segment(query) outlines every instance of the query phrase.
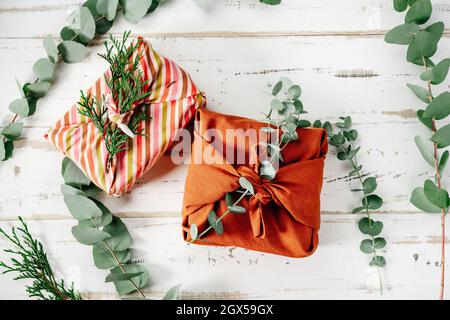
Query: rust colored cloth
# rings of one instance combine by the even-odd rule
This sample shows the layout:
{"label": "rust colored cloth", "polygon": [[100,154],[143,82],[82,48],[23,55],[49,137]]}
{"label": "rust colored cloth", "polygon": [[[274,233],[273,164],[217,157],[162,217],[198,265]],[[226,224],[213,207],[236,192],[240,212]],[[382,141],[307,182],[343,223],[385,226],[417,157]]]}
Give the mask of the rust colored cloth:
{"label": "rust colored cloth", "polygon": [[[224,199],[226,194],[240,188],[239,179],[242,175],[254,185],[255,194],[242,200],[239,205],[246,208],[246,214],[229,214],[222,220],[225,232],[219,236],[212,230],[194,244],[234,246],[292,257],[303,257],[311,255],[318,246],[318,232],[320,225],[320,195],[322,186],[324,162],[328,147],[326,132],[322,129],[298,129],[299,140],[290,143],[282,151],[284,162],[280,163],[280,167],[274,180],[261,179],[258,174],[258,164],[233,165],[226,161],[224,154],[214,154],[214,158],[222,158],[223,164],[204,163],[200,164],[190,164],[186,181],[182,217],[183,238],[190,242],[189,227],[193,223],[198,225],[199,234],[209,226],[208,214],[212,209],[220,216],[228,209]],[[205,133],[208,129],[218,130],[225,138],[227,129],[260,129],[268,124],[240,117],[220,114],[205,110],[197,110],[196,117],[195,139],[193,145],[192,158],[196,152],[203,152],[207,148],[211,148]],[[245,145],[246,160],[250,159],[250,147]],[[220,143],[225,151],[227,142],[223,139]],[[235,143],[236,148],[240,146]]]}

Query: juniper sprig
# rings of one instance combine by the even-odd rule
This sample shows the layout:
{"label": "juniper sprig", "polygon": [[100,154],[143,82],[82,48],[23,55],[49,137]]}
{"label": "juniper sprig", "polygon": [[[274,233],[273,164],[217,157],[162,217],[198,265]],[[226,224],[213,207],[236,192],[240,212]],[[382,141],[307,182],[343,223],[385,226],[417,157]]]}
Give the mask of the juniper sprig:
{"label": "juniper sprig", "polygon": [[16,247],[15,249],[5,249],[4,251],[17,257],[11,259],[10,265],[0,261],[0,268],[4,269],[3,274],[10,273],[18,273],[14,280],[31,279],[33,284],[26,286],[26,290],[29,296],[44,300],[82,300],[81,295],[73,289],[73,285],[67,288],[63,279],[58,281],[55,276],[45,251],[41,242],[34,238],[29,231],[28,226],[21,217],[18,217],[22,226],[17,228],[12,228],[10,235],[0,228],[0,234],[4,236],[8,241]]}

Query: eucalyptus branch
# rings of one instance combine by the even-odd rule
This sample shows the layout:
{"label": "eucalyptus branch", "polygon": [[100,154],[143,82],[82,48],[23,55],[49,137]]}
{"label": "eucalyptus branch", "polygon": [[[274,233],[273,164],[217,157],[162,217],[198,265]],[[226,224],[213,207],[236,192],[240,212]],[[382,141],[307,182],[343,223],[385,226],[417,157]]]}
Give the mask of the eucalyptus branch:
{"label": "eucalyptus branch", "polygon": [[407,61],[425,68],[419,78],[426,82],[426,88],[413,84],[407,84],[417,98],[427,105],[425,109],[418,109],[417,114],[419,121],[431,131],[432,135],[430,139],[424,139],[420,136],[416,136],[415,140],[420,152],[426,161],[434,171],[434,180],[428,179],[424,182],[424,186],[414,189],[411,196],[410,202],[420,210],[431,213],[440,213],[441,219],[441,266],[439,299],[444,299],[445,273],[445,220],[450,204],[449,192],[442,185],[442,175],[449,158],[449,151],[445,150],[441,155],[438,150],[448,147],[450,143],[450,123],[438,129],[437,123],[447,118],[450,114],[450,92],[445,92],[435,97],[432,91],[432,85],[438,85],[446,79],[450,66],[450,58],[444,59],[435,65],[431,59],[437,51],[438,44],[443,34],[445,27],[441,21],[426,26],[422,26],[430,20],[433,8],[430,0],[394,0],[394,7],[396,11],[402,12],[407,10],[405,23],[394,28],[386,34],[385,39],[387,43],[408,45]]}
{"label": "eucalyptus branch", "polygon": [[147,14],[156,10],[162,0],[156,0],[148,1],[148,7],[136,6],[130,1],[123,2],[111,1],[88,0],[69,17],[70,25],[63,28],[60,32],[61,42],[57,45],[49,35],[42,43],[48,56],[36,61],[33,66],[33,71],[36,77],[36,81],[22,85],[17,81],[21,98],[12,101],[9,105],[9,109],[13,114],[11,120],[0,132],[0,160],[7,160],[13,156],[14,142],[22,136],[23,124],[20,120],[32,116],[35,112],[38,101],[47,95],[50,90],[55,79],[56,66],[59,62],[74,63],[84,60],[88,53],[87,45],[98,35],[103,35],[112,27],[117,13],[122,10],[124,18],[132,23],[136,23]]}
{"label": "eucalyptus branch", "polygon": [[4,249],[5,252],[17,256],[17,258],[11,258],[11,263],[0,262],[0,268],[4,269],[3,274],[10,273],[18,273],[14,280],[29,279],[33,281],[31,285],[26,286],[26,290],[29,296],[44,300],[82,300],[81,295],[73,289],[73,285],[67,288],[63,279],[58,281],[55,277],[53,270],[48,260],[47,255],[41,243],[31,235],[27,225],[21,217],[18,217],[22,227],[12,228],[10,235],[0,228],[0,234],[4,236],[17,249]]}
{"label": "eucalyptus branch", "polygon": [[352,120],[350,116],[340,118],[341,121],[336,124],[338,129],[337,132],[333,132],[332,126],[328,121],[323,124],[319,121],[314,122],[314,126],[326,128],[329,138],[329,143],[337,149],[337,158],[342,161],[347,161],[350,165],[352,169],[348,176],[356,176],[360,184],[359,188],[350,191],[362,193],[362,205],[354,209],[352,213],[357,213],[363,211],[367,216],[359,220],[358,225],[361,232],[370,237],[361,242],[360,249],[364,253],[372,255],[372,260],[368,265],[378,267],[378,273],[380,289],[380,293],[383,294],[383,288],[381,276],[379,268],[386,266],[386,259],[377,252],[386,246],[386,241],[383,237],[378,237],[383,228],[383,222],[372,220],[370,211],[379,209],[383,204],[382,198],[373,193],[377,187],[377,182],[374,176],[363,179],[362,170],[363,166],[359,164],[357,156],[361,147],[355,147],[354,143],[358,137],[358,131],[352,128]]}
{"label": "eucalyptus branch", "polygon": [[73,217],[78,220],[78,224],[72,228],[72,234],[81,244],[92,246],[93,257],[95,266],[100,269],[109,269],[111,273],[105,278],[105,282],[113,282],[119,295],[124,295],[137,291],[141,297],[145,298],[142,288],[147,284],[149,277],[148,271],[144,266],[131,262],[131,248],[132,241],[131,236],[126,226],[119,218],[112,215],[108,208],[94,198],[100,191],[69,158],[64,158],[61,172],[65,182],[61,187],[65,203]]}

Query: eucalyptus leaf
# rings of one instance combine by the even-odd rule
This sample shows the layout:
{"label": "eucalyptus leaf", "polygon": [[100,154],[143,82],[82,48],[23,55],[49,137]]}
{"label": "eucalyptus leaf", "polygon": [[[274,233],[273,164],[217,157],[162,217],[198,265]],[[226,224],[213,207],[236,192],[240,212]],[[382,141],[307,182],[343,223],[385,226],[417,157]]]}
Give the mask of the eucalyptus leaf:
{"label": "eucalyptus leaf", "polygon": [[249,180],[244,177],[240,177],[239,179],[239,183],[242,188],[246,190],[252,195],[254,195],[254,190],[253,186]]}
{"label": "eucalyptus leaf", "polygon": [[112,222],[104,227],[103,231],[109,234],[111,237],[105,240],[105,244],[106,242],[112,250],[117,251],[123,251],[130,248],[132,243],[132,239],[126,226],[122,221],[122,220],[114,216]]}
{"label": "eucalyptus leaf", "polygon": [[3,139],[0,139],[0,159],[1,161],[5,160],[6,156],[5,141],[4,143]]}
{"label": "eucalyptus leaf", "polygon": [[431,145],[427,145],[423,138],[419,135],[415,137],[415,142],[421,154],[428,164],[433,167],[435,166],[433,152],[431,148]]}
{"label": "eucalyptus leaf", "polygon": [[173,287],[167,291],[167,292],[163,298],[163,300],[181,300],[181,292],[180,294],[181,285],[176,285],[178,286]]}
{"label": "eucalyptus leaf", "polygon": [[112,273],[108,274],[105,280],[106,283],[110,282],[125,281],[130,280],[143,274],[142,270],[141,272],[120,274],[121,273]]}
{"label": "eucalyptus leaf", "polygon": [[[63,41],[73,41],[77,43],[81,44],[85,46],[89,43],[82,40],[81,40],[77,33],[71,28],[67,26],[66,25],[60,32],[60,36]],[[58,52],[60,52],[60,51],[57,46]]]}
{"label": "eucalyptus leaf", "polygon": [[418,25],[414,23],[407,23],[398,26],[389,31],[388,32],[385,36],[385,40],[387,43],[404,45],[408,45],[411,41],[413,37],[413,35],[417,33],[420,29]]}
{"label": "eucalyptus leaf", "polygon": [[92,218],[99,217],[102,215],[102,211],[98,207],[92,200],[84,196],[80,195],[74,195],[68,194],[64,196],[64,201],[67,207],[74,218],[78,220],[84,220]]}
{"label": "eucalyptus leaf", "polygon": [[431,118],[429,118],[425,117],[425,110],[418,110],[417,112],[417,116],[420,122],[421,122],[430,129],[432,130],[433,128],[433,122]]}
{"label": "eucalyptus leaf", "polygon": [[408,88],[412,89],[411,90],[419,99],[428,104],[430,102],[432,98],[428,90],[420,86],[412,84],[407,84]]}
{"label": "eucalyptus leaf", "polygon": [[190,235],[192,239],[193,240],[197,240],[198,236],[198,228],[196,224],[191,224],[190,229]]}
{"label": "eucalyptus leaf", "polygon": [[374,245],[375,249],[383,249],[386,245],[386,240],[383,238],[379,237],[374,239]]}
{"label": "eucalyptus leaf", "polygon": [[34,97],[38,99],[44,97],[49,91],[51,87],[51,83],[48,81],[39,80],[38,82],[26,85],[25,90]]}
{"label": "eucalyptus leaf", "polygon": [[210,225],[218,235],[222,235],[224,232],[224,228],[222,222],[223,221],[218,220],[216,213],[213,210],[209,212],[208,217],[208,221]]}
{"label": "eucalyptus leaf", "polygon": [[42,81],[45,81],[52,82],[54,79],[55,64],[48,58],[42,58],[35,62],[33,66],[33,71],[38,79]]}
{"label": "eucalyptus leaf", "polygon": [[113,251],[115,258],[111,253],[111,252],[103,242],[94,245],[92,250],[93,254],[94,263],[97,268],[103,270],[110,269],[118,266],[117,259],[121,263],[126,264],[131,258],[131,254],[130,250],[118,251]]}
{"label": "eucalyptus leaf", "polygon": [[228,207],[232,206],[234,203],[233,197],[231,193],[227,193],[225,196],[225,202],[227,206]]}
{"label": "eucalyptus leaf", "polygon": [[29,107],[28,100],[25,98],[20,98],[22,99],[17,99],[11,102],[9,106],[9,110],[13,113],[18,114],[22,117],[27,117],[29,114]]}
{"label": "eucalyptus leaf", "polygon": [[432,34],[435,38],[435,39],[439,41],[441,38],[443,34],[444,30],[445,27],[443,22],[437,22],[428,26],[425,30],[426,31]]}
{"label": "eucalyptus leaf", "polygon": [[434,118],[438,120],[441,120],[445,118],[449,115],[450,115],[450,92],[444,92],[439,95],[432,100],[426,109],[424,116],[431,119]]}
{"label": "eucalyptus leaf", "polygon": [[85,196],[85,195],[82,190],[79,189],[66,184],[62,184],[60,188],[63,195],[78,195]]}
{"label": "eucalyptus leaf", "polygon": [[430,213],[440,213],[441,209],[430,202],[426,197],[424,193],[424,189],[420,187],[414,189],[411,196],[410,201],[413,205],[422,211]]}
{"label": "eucalyptus leaf", "polygon": [[112,28],[114,22],[106,19],[99,19],[96,23],[96,33],[100,35],[105,34]]}
{"label": "eucalyptus leaf", "polygon": [[23,123],[21,122],[13,122],[15,123],[11,123],[4,127],[2,131],[1,130],[1,135],[12,141],[17,139],[21,136],[23,129]]}
{"label": "eucalyptus leaf", "polygon": [[125,19],[126,20],[131,23],[136,23],[140,21],[147,13],[147,12],[150,7],[151,3],[147,0],[120,0],[120,3],[123,9],[123,15]]}
{"label": "eucalyptus leaf", "polygon": [[146,286],[149,280],[149,275],[147,270],[144,266],[137,264],[126,264],[121,267],[116,267],[110,270],[111,274],[123,274],[122,267],[127,274],[135,274],[139,273],[139,276],[136,276],[129,280],[118,281],[114,282],[114,284],[119,295],[125,295],[136,291],[135,285],[140,289]]}
{"label": "eucalyptus leaf", "polygon": [[[3,145],[3,150],[5,151],[0,150],[0,159],[3,161],[5,161],[12,157],[13,152],[14,148],[14,144],[13,141],[9,141],[9,140],[5,142],[2,141]],[[0,149],[2,148],[1,146]],[[3,154],[4,152],[4,156]]]}
{"label": "eucalyptus leaf", "polygon": [[423,24],[425,23],[429,20],[432,13],[432,6],[430,0],[416,0],[409,9],[407,13],[405,18],[405,22],[409,23],[413,22],[419,24]]}
{"label": "eucalyptus leaf", "polygon": [[277,5],[281,3],[281,0],[260,0],[260,2],[268,5]]}
{"label": "eucalyptus leaf", "polygon": [[363,198],[362,203],[363,207],[367,208],[370,210],[376,210],[380,208],[382,206],[383,202],[383,201],[379,196],[375,195],[371,194],[373,195],[370,195],[365,198]]}
{"label": "eucalyptus leaf", "polygon": [[98,194],[102,192],[102,190],[93,183],[92,182],[87,186],[82,186],[83,193],[88,197],[93,198],[95,198]]}
{"label": "eucalyptus leaf", "polygon": [[236,214],[242,214],[246,212],[246,209],[245,208],[240,206],[235,205],[233,206],[228,207],[229,211]]}
{"label": "eucalyptus leaf", "polygon": [[270,106],[272,110],[277,111],[282,111],[284,108],[284,106],[282,102],[278,99],[273,99]]}
{"label": "eucalyptus leaf", "polygon": [[273,180],[276,176],[276,171],[274,167],[271,162],[267,160],[263,160],[260,164],[259,173],[261,177],[269,180]]}
{"label": "eucalyptus leaf", "polygon": [[58,45],[58,50],[60,53],[64,62],[69,63],[76,63],[82,61],[87,56],[88,52],[87,48],[83,45],[77,42],[73,41],[64,41]]}
{"label": "eucalyptus leaf", "polygon": [[366,239],[362,241],[360,245],[360,249],[363,253],[370,254],[374,252],[375,251],[372,242],[372,240],[368,239]]}
{"label": "eucalyptus leaf", "polygon": [[369,194],[375,191],[377,187],[377,183],[375,178],[373,177],[367,177],[363,182],[363,191],[365,194]]}
{"label": "eucalyptus leaf", "polygon": [[439,189],[435,184],[434,182],[428,179],[427,179],[424,184],[424,192],[425,196],[429,202],[438,207],[442,209],[447,209],[449,206],[449,196],[447,191],[443,189]]}
{"label": "eucalyptus leaf", "polygon": [[44,39],[43,44],[49,58],[51,62],[55,64],[58,60],[59,56],[58,50],[55,43],[50,35]]}
{"label": "eucalyptus leaf", "polygon": [[293,100],[294,100],[298,99],[301,95],[301,87],[298,85],[294,85],[290,87],[287,92],[287,98]]}
{"label": "eucalyptus leaf", "polygon": [[358,226],[360,230],[363,234],[366,234],[372,236],[376,236],[380,234],[383,228],[383,223],[380,221],[374,221],[368,218],[365,217],[359,220]]}
{"label": "eucalyptus leaf", "polygon": [[407,56],[407,61],[411,62],[416,64],[423,65],[423,57],[427,58],[431,57],[436,53],[437,49],[437,44],[438,42],[432,34],[426,31],[422,30],[413,36],[413,38],[408,47]]}
{"label": "eucalyptus leaf", "polygon": [[449,157],[449,151],[446,150],[442,155],[440,160],[439,163],[438,170],[441,176],[442,176],[445,168],[447,164]]}
{"label": "eucalyptus leaf", "polygon": [[74,187],[85,186],[90,185],[91,181],[81,170],[70,158],[65,157],[62,162],[61,173],[66,184]]}
{"label": "eucalyptus leaf", "polygon": [[311,126],[311,122],[307,120],[302,119],[302,120],[297,121],[297,127],[300,128],[306,128]]}
{"label": "eucalyptus leaf", "polygon": [[401,12],[405,11],[408,7],[408,1],[406,0],[394,0],[394,9],[399,12]]}
{"label": "eucalyptus leaf", "polygon": [[448,58],[443,60],[436,65],[431,69],[422,73],[420,77],[423,81],[430,81],[433,85],[437,85],[443,82],[446,78],[448,74],[450,66],[450,59]]}
{"label": "eucalyptus leaf", "polygon": [[117,0],[98,0],[97,2],[96,9],[97,13],[101,16],[104,16],[107,20],[111,21],[115,18],[118,7],[119,1]]}
{"label": "eucalyptus leaf", "polygon": [[439,129],[431,138],[431,141],[435,142],[437,144],[438,148],[442,148],[446,147],[450,145],[450,124],[447,124]]}
{"label": "eucalyptus leaf", "polygon": [[95,31],[96,27],[94,18],[89,8],[82,6],[75,13],[74,19],[76,22],[71,26],[73,30],[77,33],[78,37],[84,42],[88,42],[93,39],[95,35]]}
{"label": "eucalyptus leaf", "polygon": [[102,241],[110,237],[109,234],[94,227],[88,225],[84,223],[80,223],[77,225],[72,227],[72,234],[79,243],[86,245],[93,245]]}
{"label": "eucalyptus leaf", "polygon": [[278,94],[281,90],[283,86],[283,82],[282,81],[278,81],[274,87],[273,87],[272,91],[272,95],[274,96],[278,95]]}
{"label": "eucalyptus leaf", "polygon": [[384,257],[382,256],[375,256],[377,257],[373,257],[372,261],[368,264],[371,266],[384,267],[386,265],[386,261]]}

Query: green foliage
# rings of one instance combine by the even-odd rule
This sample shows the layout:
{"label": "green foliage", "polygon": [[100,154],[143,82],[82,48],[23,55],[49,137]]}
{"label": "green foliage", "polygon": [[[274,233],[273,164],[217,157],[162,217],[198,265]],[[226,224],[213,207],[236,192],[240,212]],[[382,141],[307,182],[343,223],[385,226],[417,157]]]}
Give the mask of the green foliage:
{"label": "green foliage", "polygon": [[450,92],[446,91],[434,97],[431,91],[431,87],[442,83],[447,77],[450,66],[450,58],[442,59],[436,66],[430,59],[436,53],[438,43],[443,34],[444,26],[443,22],[436,22],[424,28],[420,26],[430,19],[432,12],[432,6],[430,0],[404,1],[394,1],[394,8],[398,11],[403,11],[409,7],[405,20],[409,24],[396,27],[387,33],[385,38],[386,42],[408,45],[407,61],[424,66],[424,70],[420,76],[421,80],[425,81],[427,88],[416,85],[408,84],[408,86],[421,101],[427,104],[425,110],[418,110],[417,115],[419,120],[428,128],[432,130],[431,142],[419,136],[414,137],[416,144],[422,156],[431,167],[435,169],[435,179],[436,183],[430,180],[426,180],[423,188],[415,188],[410,199],[411,203],[421,210],[427,212],[444,214],[449,205],[448,193],[441,185],[441,176],[448,160],[448,151],[444,151],[440,157],[437,148],[444,148],[450,145],[450,124],[437,128],[437,121],[446,119],[450,114]]}
{"label": "green foliage", "polygon": [[[445,27],[442,22],[436,22],[424,28],[420,26],[430,19],[432,12],[432,6],[430,0],[408,0],[406,7],[410,7],[404,20],[416,25],[410,27],[411,40],[407,42],[399,39],[405,40],[407,34],[396,34],[395,28],[387,34],[385,40],[389,43],[396,43],[408,46],[407,53],[407,61],[424,67],[424,70],[420,76],[421,80],[426,81],[427,90],[420,86],[407,85],[422,102],[427,104],[425,110],[421,109],[417,110],[417,117],[422,124],[432,131],[431,142],[426,141],[418,135],[415,140],[421,154],[426,161],[434,170],[434,181],[426,179],[423,187],[415,188],[411,195],[410,202],[420,210],[431,213],[441,213],[442,227],[442,237],[445,238],[445,216],[450,205],[449,193],[444,187],[441,179],[450,153],[446,150],[440,155],[439,149],[450,146],[450,124],[445,125],[439,129],[439,121],[446,119],[450,114],[450,92],[446,91],[436,96],[432,95],[432,86],[445,82],[450,66],[450,58],[445,58],[435,65],[431,59],[435,54],[440,40],[443,34]],[[440,298],[444,299],[444,273],[445,263],[441,261],[442,269]],[[405,11],[405,0],[401,1],[394,1],[394,8],[399,11]],[[385,263],[384,261],[374,260],[372,264],[377,265]],[[444,261],[445,243],[442,243],[442,256]]]}
{"label": "green foliage", "polygon": [[180,291],[181,285],[176,285],[178,286],[173,287],[170,289],[169,290],[164,297],[163,300],[181,300],[181,296]]}
{"label": "green foliage", "polygon": [[[113,101],[115,102],[120,113],[125,113],[135,106],[135,110],[129,122],[128,127],[134,135],[141,134],[138,130],[140,123],[147,118],[145,107],[145,99],[152,93],[145,89],[147,82],[142,80],[143,76],[139,68],[141,55],[136,55],[130,60],[140,43],[134,43],[127,47],[127,42],[130,32],[125,32],[121,40],[118,40],[110,36],[112,44],[110,47],[106,41],[105,44],[106,54],[99,54],[110,64],[110,75],[104,78],[111,92]],[[107,117],[108,111],[105,101],[99,101],[91,96],[90,94],[86,95],[82,91],[79,105],[78,112],[91,120],[95,125],[103,138],[108,153],[107,170],[108,170],[116,154],[126,149],[127,143],[130,137],[127,133],[123,132],[121,128],[111,121]]]}
{"label": "green foliage", "polygon": [[[330,145],[334,146],[336,150],[336,155],[339,160],[349,163],[351,170],[348,176],[355,177],[359,182],[359,187],[351,190],[353,192],[358,192],[362,194],[361,205],[353,209],[352,213],[365,212],[366,217],[360,219],[358,223],[359,230],[365,235],[371,237],[362,241],[360,245],[360,250],[364,253],[372,255],[372,259],[369,265],[371,266],[384,267],[386,263],[385,259],[379,254],[378,250],[383,249],[386,245],[385,239],[380,237],[374,238],[380,235],[383,229],[383,223],[380,221],[375,221],[371,219],[371,211],[381,208],[383,204],[382,198],[374,193],[378,186],[376,178],[371,176],[363,178],[362,170],[363,166],[358,164],[358,153],[361,147],[355,147],[355,142],[359,137],[358,131],[352,128],[353,122],[350,116],[340,117],[340,121],[336,123],[336,130],[334,130],[330,122],[326,122],[320,125],[327,131]],[[380,277],[380,287],[381,285],[381,275]]]}
{"label": "green foliage", "polygon": [[66,40],[68,41],[64,41],[57,46],[59,52],[64,62],[69,63],[76,63],[82,61],[87,55],[88,51],[86,47],[84,45],[72,40]]}
{"label": "green foliage", "polygon": [[14,246],[14,249],[5,249],[4,251],[15,256],[10,263],[0,262],[0,268],[3,268],[3,274],[10,273],[16,273],[14,280],[32,280],[32,284],[26,286],[27,296],[45,300],[81,300],[82,298],[80,294],[74,290],[73,285],[67,288],[64,280],[57,280],[50,264],[46,253],[41,242],[33,237],[26,224],[20,216],[19,218],[22,227],[13,228],[9,234],[0,228],[0,235],[3,235],[8,242]]}
{"label": "green foliage", "polygon": [[137,291],[141,296],[145,297],[141,290],[147,283],[149,279],[148,271],[141,265],[132,262],[130,249],[132,242],[131,236],[127,228],[121,219],[112,216],[111,212],[102,203],[91,197],[93,187],[90,182],[83,173],[70,159],[65,158],[62,163],[61,173],[65,182],[61,189],[64,196],[64,200],[71,214],[79,223],[72,228],[72,233],[75,239],[82,244],[86,245],[93,246],[92,250],[94,263],[98,269],[109,269],[110,273],[106,278],[106,282],[113,282],[119,295],[124,295]]}
{"label": "green foliage", "polygon": [[265,4],[272,5],[277,5],[281,3],[281,0],[260,0],[260,2]]}
{"label": "green foliage", "polygon": [[[10,111],[15,114],[10,123],[14,123],[19,117],[28,117],[34,114],[38,100],[47,95],[51,88],[52,83],[55,79],[56,64],[60,61],[68,63],[75,63],[84,60],[88,53],[87,45],[93,40],[96,34],[105,34],[112,27],[118,11],[123,9],[125,17],[132,22],[136,22],[149,13],[154,11],[160,4],[163,0],[130,0],[121,2],[126,3],[126,7],[120,8],[118,0],[87,0],[84,4],[75,10],[68,18],[69,25],[62,28],[60,32],[60,36],[63,41],[57,45],[49,35],[44,39],[43,46],[47,54],[47,58],[41,58],[33,64],[33,71],[37,78],[33,83],[28,83],[23,86],[19,84],[19,90],[22,97],[11,102],[9,106]],[[14,145],[13,141],[19,138],[20,136],[14,139],[4,138],[0,143],[0,160],[6,160],[12,156]],[[142,5],[133,5],[139,3]]]}

